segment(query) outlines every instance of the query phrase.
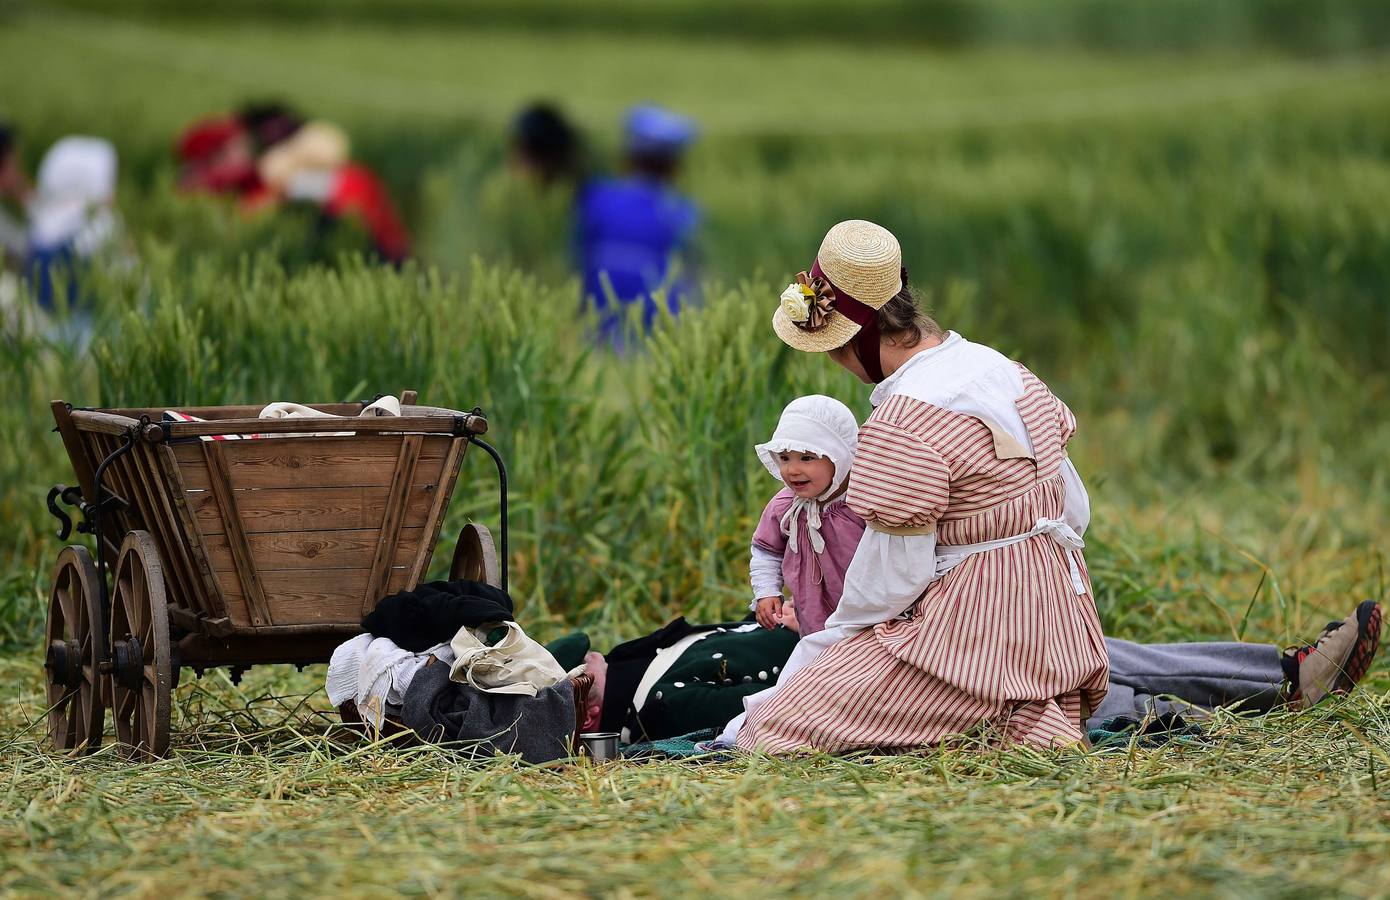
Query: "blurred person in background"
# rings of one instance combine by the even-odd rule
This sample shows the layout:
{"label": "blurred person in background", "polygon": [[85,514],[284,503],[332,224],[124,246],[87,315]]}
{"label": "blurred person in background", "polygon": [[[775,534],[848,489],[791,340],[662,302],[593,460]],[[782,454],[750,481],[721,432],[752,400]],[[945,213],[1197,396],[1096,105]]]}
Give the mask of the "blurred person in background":
{"label": "blurred person in background", "polygon": [[410,256],[410,238],[381,180],[365,165],[351,161],[348,137],[337,126],[321,121],[312,121],[304,124],[262,154],[257,164],[258,177],[275,196],[286,202],[310,204],[318,209],[325,227],[341,222],[353,224],[364,231],[377,255],[387,263],[398,264]]}
{"label": "blurred person in background", "polygon": [[478,174],[474,190],[460,197],[460,220],[455,231],[462,239],[464,256],[473,253],[506,259],[515,266],[548,280],[559,280],[571,274],[577,261],[575,218],[576,199],[592,176],[584,135],[558,105],[538,100],[519,108],[510,121],[505,150],[505,168],[491,170],[491,160],[465,152],[458,158],[462,166],[472,166]]}
{"label": "blurred person in background", "polygon": [[304,124],[304,118],[282,103],[248,103],[235,114],[207,118],[194,123],[180,135],[175,148],[180,167],[179,188],[188,192],[235,196],[246,211],[261,209],[274,204],[279,197],[261,179],[258,169],[258,161],[274,148],[294,136]]}
{"label": "blurred person in background", "polygon": [[625,344],[625,326],[631,305],[641,303],[641,330],[649,330],[658,312],[658,298],[663,298],[666,309],[673,315],[694,298],[692,243],[701,217],[697,205],[673,186],[686,151],[697,135],[692,120],[660,107],[643,105],[630,109],[625,120],[625,154],[628,173],[621,177],[595,180],[582,189],[577,202],[577,241],[586,304],[592,304],[599,317],[599,339],[620,351]]}
{"label": "blurred person in background", "polygon": [[308,121],[299,112],[286,104],[276,101],[253,101],[242,106],[236,114],[236,119],[249,136],[254,145],[254,151],[258,156],[293,136]]}
{"label": "blurred person in background", "polygon": [[28,241],[24,213],[31,196],[32,187],[21,166],[17,132],[9,123],[0,121],[0,309],[8,326],[19,303],[21,288],[16,272],[22,265],[27,253]]}
{"label": "blurred person in background", "polygon": [[583,180],[585,168],[583,144],[578,132],[559,109],[547,103],[534,103],[524,108],[513,120],[510,152],[512,163],[525,175],[545,187],[576,184]]}
{"label": "blurred person in background", "polygon": [[228,116],[202,120],[193,124],[180,135],[175,149],[179,164],[178,186],[184,192],[235,196],[245,210],[263,207],[274,197],[260,179],[256,166],[256,152],[250,133],[237,118]]}
{"label": "blurred person in background", "polygon": [[17,131],[8,123],[0,121],[0,262],[22,261],[27,253],[27,230],[23,220],[23,212],[31,199],[32,187],[22,168],[19,151]]}
{"label": "blurred person in background", "polygon": [[113,144],[101,138],[68,135],[54,144],[42,159],[28,209],[28,247],[26,269],[40,307],[52,310],[57,304],[56,292],[60,283],[66,285],[64,301],[75,306],[80,299],[79,283],[82,270],[89,261],[113,247],[122,227],[114,206],[118,158]]}

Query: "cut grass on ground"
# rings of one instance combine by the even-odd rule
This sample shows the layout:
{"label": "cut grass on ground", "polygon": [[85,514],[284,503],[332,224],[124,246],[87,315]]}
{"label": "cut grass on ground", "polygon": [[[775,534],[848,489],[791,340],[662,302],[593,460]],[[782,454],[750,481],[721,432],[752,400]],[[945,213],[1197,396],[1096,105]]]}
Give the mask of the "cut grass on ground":
{"label": "cut grass on ground", "polygon": [[0,667],[5,683],[25,685],[2,709],[8,782],[0,818],[0,894],[104,896],[371,896],[390,891],[445,896],[758,896],[1085,896],[1375,896],[1390,890],[1390,768],[1390,700],[1368,690],[1301,715],[1217,719],[1210,743],[1094,754],[962,749],[888,758],[745,758],[713,765],[674,762],[532,768],[463,762],[444,752],[357,743],[318,711],[314,677],[253,676],[238,690],[217,675],[182,690],[180,750],[172,759],[145,766],[127,765],[110,747],[78,762],[50,755],[23,722],[40,711],[35,657],[22,657]]}

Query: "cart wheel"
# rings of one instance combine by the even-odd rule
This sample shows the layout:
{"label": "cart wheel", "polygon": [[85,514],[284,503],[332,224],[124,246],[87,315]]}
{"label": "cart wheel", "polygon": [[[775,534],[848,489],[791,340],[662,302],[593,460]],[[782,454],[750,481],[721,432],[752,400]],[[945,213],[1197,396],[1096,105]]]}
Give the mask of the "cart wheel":
{"label": "cart wheel", "polygon": [[89,551],[83,546],[68,546],[61,551],[54,569],[46,629],[45,677],[47,689],[49,737],[56,749],[90,752],[99,747],[104,726],[104,714],[99,667],[104,656],[105,636],[101,618],[98,576]]}
{"label": "cart wheel", "polygon": [[144,761],[165,756],[169,747],[172,680],[167,602],[159,555],[151,535],[144,531],[131,531],[124,540],[116,566],[109,635],[112,705],[118,739],[130,757]]}
{"label": "cart wheel", "polygon": [[501,588],[500,571],[494,543],[489,530],[481,524],[470,523],[462,529],[457,543],[450,570],[450,580],[465,580],[480,581]]}

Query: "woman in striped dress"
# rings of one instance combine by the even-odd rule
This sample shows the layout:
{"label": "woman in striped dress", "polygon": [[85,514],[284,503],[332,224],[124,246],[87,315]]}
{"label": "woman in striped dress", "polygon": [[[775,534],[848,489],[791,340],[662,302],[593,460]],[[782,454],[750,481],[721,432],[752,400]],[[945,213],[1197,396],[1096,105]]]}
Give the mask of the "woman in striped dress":
{"label": "woman in striped dress", "polygon": [[829,231],[813,266],[786,290],[772,323],[780,339],[799,350],[825,353],[873,388],[874,412],[862,428],[848,488],[848,503],[869,525],[848,570],[841,604],[820,633],[802,640],[775,688],[749,699],[745,721],[735,723],[738,747],[768,751],[914,748],[982,729],[998,740],[1048,747],[1080,742],[1082,722],[1105,694],[1109,664],[1078,536],[1090,516],[1085,491],[1065,452],[1077,425],[1069,409],[1030,371],[993,350],[941,329],[917,307],[908,289],[898,244],[891,233],[872,223],[850,220]]}

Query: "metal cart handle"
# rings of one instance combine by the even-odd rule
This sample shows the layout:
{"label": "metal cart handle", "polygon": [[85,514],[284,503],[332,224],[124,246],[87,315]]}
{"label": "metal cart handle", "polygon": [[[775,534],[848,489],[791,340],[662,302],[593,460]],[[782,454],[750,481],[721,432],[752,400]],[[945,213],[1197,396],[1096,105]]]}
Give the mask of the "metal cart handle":
{"label": "metal cart handle", "polygon": [[499,570],[500,586],[503,591],[508,591],[508,548],[509,544],[508,507],[508,488],[506,467],[501,455],[497,450],[474,433],[467,438],[489,454],[495,462],[499,476],[499,502],[501,519],[500,526]]}

